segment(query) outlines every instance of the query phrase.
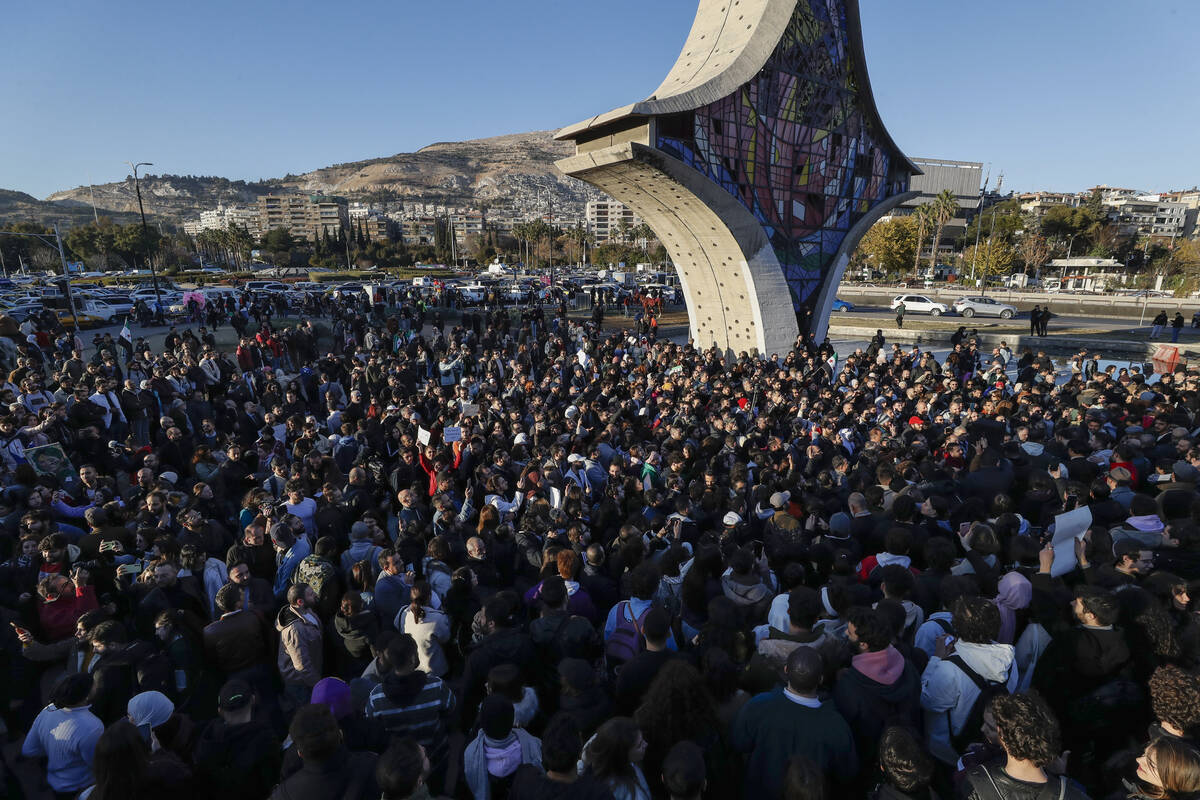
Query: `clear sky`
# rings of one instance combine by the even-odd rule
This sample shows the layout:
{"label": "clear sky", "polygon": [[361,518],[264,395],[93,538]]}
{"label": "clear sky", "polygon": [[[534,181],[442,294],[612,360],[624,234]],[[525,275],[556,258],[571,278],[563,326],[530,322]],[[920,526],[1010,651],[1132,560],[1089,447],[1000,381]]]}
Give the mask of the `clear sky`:
{"label": "clear sky", "polygon": [[[204,0],[188,3],[125,0],[64,0],[52,4],[25,2],[6,7],[0,90],[0,187],[43,196],[59,189],[123,179],[129,159],[155,162],[153,172],[257,179],[416,149],[433,142],[554,128],[647,96],[668,72],[690,27],[697,0],[492,0],[352,0],[342,3],[301,0]],[[1111,0],[861,0],[868,66],[881,115],[897,143],[910,155],[990,162],[1012,189],[1078,190],[1102,183],[1157,191],[1200,184],[1200,1],[1180,0],[1129,3]]]}

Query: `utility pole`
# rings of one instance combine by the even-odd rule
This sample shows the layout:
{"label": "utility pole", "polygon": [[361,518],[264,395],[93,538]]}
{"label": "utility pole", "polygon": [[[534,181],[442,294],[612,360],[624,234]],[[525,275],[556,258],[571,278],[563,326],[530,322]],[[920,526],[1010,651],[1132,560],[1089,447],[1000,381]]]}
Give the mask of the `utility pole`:
{"label": "utility pole", "polygon": [[59,253],[64,275],[64,292],[66,296],[71,314],[75,331],[78,333],[79,328],[76,310],[70,283],[70,271],[66,260],[58,223],[54,223],[54,230],[56,245]]}
{"label": "utility pole", "polygon": [[[991,219],[987,252],[989,261],[992,254],[994,238],[994,233],[997,203],[993,207],[993,213]],[[981,292],[981,296],[986,296],[987,286],[987,275],[985,271],[982,282]],[[1003,173],[1001,172],[998,178],[996,189],[998,194],[1003,182]]]}
{"label": "utility pole", "polygon": [[982,222],[982,210],[984,199],[990,179],[990,165],[989,170],[985,177],[985,180],[980,191],[976,222],[977,226],[977,233],[973,253],[971,271],[971,278],[973,284],[976,278],[976,263],[978,252]]}
{"label": "utility pole", "polygon": [[[152,162],[126,162],[132,167],[135,184],[135,190],[138,202],[143,236],[143,244],[147,244],[147,226],[142,197],[140,191],[140,184],[137,171],[140,166],[153,166]],[[161,298],[156,268],[153,260],[147,256],[145,259],[151,269],[153,287],[155,295],[155,316],[162,322]]]}
{"label": "utility pole", "polygon": [[94,222],[98,223],[98,214],[94,197],[94,185],[89,173],[88,177],[89,181],[89,190],[92,208],[93,208]]}
{"label": "utility pole", "polygon": [[550,239],[549,254],[549,270],[550,286],[554,286],[554,273],[553,250],[554,245],[553,232],[553,196],[551,191],[547,189],[547,198],[549,210]]}

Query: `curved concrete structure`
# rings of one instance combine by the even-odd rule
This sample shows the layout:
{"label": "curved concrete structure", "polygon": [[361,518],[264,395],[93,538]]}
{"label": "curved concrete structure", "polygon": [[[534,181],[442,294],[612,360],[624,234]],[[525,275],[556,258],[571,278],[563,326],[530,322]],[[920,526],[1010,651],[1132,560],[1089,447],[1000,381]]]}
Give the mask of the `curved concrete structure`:
{"label": "curved concrete structure", "polygon": [[576,141],[577,154],[556,164],[565,173],[590,182],[628,205],[655,230],[679,271],[696,345],[736,352],[782,353],[791,348],[798,331],[823,337],[836,286],[858,239],[880,215],[909,197],[908,178],[920,172],[894,145],[875,109],[863,57],[857,0],[702,0],[692,30],[673,69],[650,98],[560,130],[556,138]]}

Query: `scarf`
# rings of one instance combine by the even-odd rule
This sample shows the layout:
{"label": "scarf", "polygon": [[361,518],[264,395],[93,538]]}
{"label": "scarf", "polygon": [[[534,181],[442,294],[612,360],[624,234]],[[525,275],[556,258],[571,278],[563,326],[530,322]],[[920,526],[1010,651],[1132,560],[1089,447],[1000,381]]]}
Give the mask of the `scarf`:
{"label": "scarf", "polygon": [[993,602],[998,608],[1001,618],[1001,627],[996,641],[1003,644],[1013,644],[1016,632],[1016,611],[1027,608],[1032,598],[1032,583],[1018,572],[1009,572],[1000,579],[998,586],[998,593]]}
{"label": "scarf", "polygon": [[493,776],[502,778],[513,774],[521,764],[521,744],[519,738],[511,733],[508,738],[501,740],[492,739],[485,735],[483,739],[484,751],[488,773]]}

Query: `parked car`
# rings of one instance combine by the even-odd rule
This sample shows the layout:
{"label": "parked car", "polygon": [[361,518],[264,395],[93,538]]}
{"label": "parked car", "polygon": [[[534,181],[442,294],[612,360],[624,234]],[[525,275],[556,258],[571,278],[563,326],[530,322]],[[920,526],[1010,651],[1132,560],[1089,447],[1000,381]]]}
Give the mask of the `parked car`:
{"label": "parked car", "polygon": [[835,298],[831,309],[836,312],[840,312],[844,313],[853,311],[855,307],[852,303],[836,298]]}
{"label": "parked car", "polygon": [[939,316],[949,313],[949,308],[946,304],[934,301],[922,295],[912,294],[896,296],[890,304],[890,308],[895,310],[899,304],[903,302],[907,313],[926,313],[932,316]]}
{"label": "parked car", "polygon": [[991,297],[963,297],[954,302],[953,308],[955,312],[965,317],[984,316],[995,316],[1005,319],[1012,319],[1017,313],[1016,307],[1009,304],[999,302]]}
{"label": "parked car", "polygon": [[278,281],[262,280],[251,280],[246,283],[243,288],[247,291],[252,292],[282,292],[288,290],[288,286]]}
{"label": "parked car", "polygon": [[80,328],[98,327],[110,324],[107,319],[98,315],[81,311],[77,311],[74,316],[69,310],[56,310],[56,314],[60,323],[65,327],[71,327],[76,326]]}

